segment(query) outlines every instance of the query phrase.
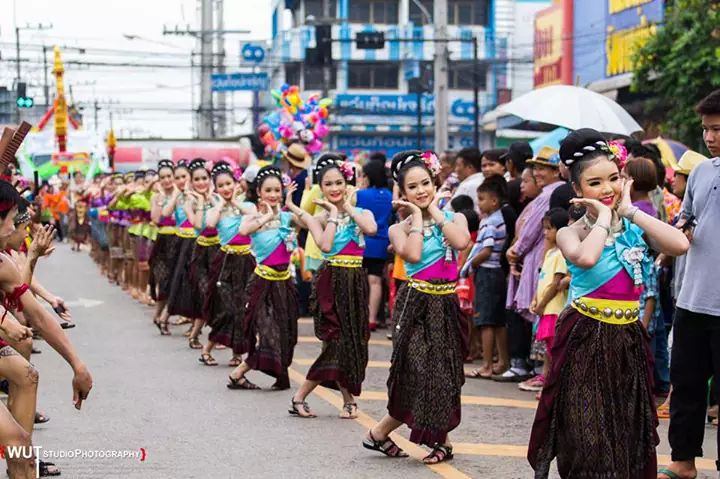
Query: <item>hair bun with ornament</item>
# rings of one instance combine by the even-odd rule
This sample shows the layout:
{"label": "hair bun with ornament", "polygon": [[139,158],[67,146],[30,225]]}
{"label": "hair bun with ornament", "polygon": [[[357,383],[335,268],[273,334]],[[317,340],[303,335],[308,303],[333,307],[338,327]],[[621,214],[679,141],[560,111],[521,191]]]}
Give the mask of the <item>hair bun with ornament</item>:
{"label": "hair bun with ornament", "polygon": [[413,166],[422,166],[430,173],[432,177],[436,177],[440,172],[441,167],[440,162],[436,154],[432,151],[410,150],[398,153],[393,158],[391,168],[392,177],[397,182],[402,171]]}
{"label": "hair bun with ornament", "polygon": [[205,168],[206,160],[202,158],[196,158],[189,162],[189,163],[187,167],[191,172],[193,172],[200,169],[204,169]]}
{"label": "hair bun with ornament", "polygon": [[280,169],[274,166],[269,165],[265,166],[259,170],[255,178],[255,183],[259,186],[261,185],[262,181],[268,177],[273,176],[277,178],[282,182],[282,177],[283,175]]}
{"label": "hair bun with ornament", "polygon": [[353,164],[345,160],[345,157],[338,153],[331,152],[322,154],[317,160],[315,166],[313,169],[313,182],[318,185],[325,171],[331,168],[337,168],[347,183],[354,184],[356,178],[355,171]]}
{"label": "hair bun with ornament", "polygon": [[593,129],[585,128],[570,132],[560,144],[560,159],[567,167],[571,167],[576,164],[583,161],[596,158],[601,155],[605,155],[613,159],[615,156],[608,143],[600,132]]}
{"label": "hair bun with ornament", "polygon": [[233,172],[232,168],[227,162],[223,161],[218,161],[213,167],[211,173],[213,179],[216,179],[218,175],[223,174],[229,174],[232,178]]}
{"label": "hair bun with ornament", "polygon": [[173,171],[175,167],[172,161],[168,159],[163,159],[158,162],[158,171],[164,168],[169,168]]}

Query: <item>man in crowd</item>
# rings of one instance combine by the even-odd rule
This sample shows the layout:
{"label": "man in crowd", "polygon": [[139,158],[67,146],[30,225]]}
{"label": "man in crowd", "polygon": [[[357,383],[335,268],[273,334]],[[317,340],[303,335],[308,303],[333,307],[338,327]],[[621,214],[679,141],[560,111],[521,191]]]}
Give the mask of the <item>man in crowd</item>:
{"label": "man in crowd", "polygon": [[[484,180],[484,176],[481,171],[482,154],[478,148],[463,148],[457,155],[455,166],[455,171],[460,182],[452,198],[462,195],[466,195],[473,199],[475,210],[479,213],[477,194],[477,189]],[[446,209],[450,208],[448,203]]]}
{"label": "man in crowd", "polygon": [[672,463],[658,474],[659,479],[693,478],[697,476],[695,458],[703,455],[702,447],[707,409],[708,381],[713,376],[715,383],[720,382],[720,297],[717,293],[717,286],[720,282],[720,250],[717,245],[717,239],[720,235],[720,138],[720,90],[715,90],[698,104],[696,110],[701,117],[704,141],[714,159],[698,164],[689,176],[683,203],[681,220],[677,225],[685,229],[692,243],[686,255],[686,267],[678,300],[673,328],[674,332],[671,362],[671,381],[673,390],[671,398],[669,440],[672,451]]}

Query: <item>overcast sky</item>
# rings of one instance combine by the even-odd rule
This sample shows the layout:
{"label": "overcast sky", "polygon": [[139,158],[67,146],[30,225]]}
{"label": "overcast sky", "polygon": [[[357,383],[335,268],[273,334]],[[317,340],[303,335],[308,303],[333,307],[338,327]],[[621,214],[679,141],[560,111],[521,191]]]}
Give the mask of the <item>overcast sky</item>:
{"label": "overcast sky", "polygon": [[[140,136],[188,137],[192,136],[192,107],[197,106],[199,77],[190,73],[190,52],[197,49],[195,40],[189,37],[163,35],[163,26],[199,28],[198,0],[0,0],[3,10],[0,20],[0,86],[12,87],[15,77],[15,63],[8,59],[15,59],[15,26],[51,24],[53,28],[41,31],[23,29],[20,33],[22,78],[29,84],[29,92],[37,103],[44,103],[43,88],[42,44],[89,48],[86,54],[68,49],[63,52],[63,59],[87,62],[153,63],[160,65],[188,65],[183,68],[154,68],[66,65],[66,97],[71,85],[74,102],[85,104],[84,119],[87,128],[94,128],[94,100],[99,100],[98,121],[100,131],[107,131],[109,124],[109,111],[113,111],[113,123],[117,134]],[[225,29],[251,30],[247,35],[226,34],[226,46],[228,71],[237,71],[240,45],[248,40],[262,40],[270,37],[270,0],[225,0]],[[232,133],[243,133],[253,128],[243,107],[249,106],[251,99],[247,93],[236,93],[233,98],[235,119]],[[102,55],[89,49],[111,49]],[[51,98],[56,84],[50,75]],[[125,39],[124,34],[138,36],[135,40]],[[52,55],[48,54],[49,68],[52,69]],[[113,103],[110,109],[106,107],[109,102]]]}

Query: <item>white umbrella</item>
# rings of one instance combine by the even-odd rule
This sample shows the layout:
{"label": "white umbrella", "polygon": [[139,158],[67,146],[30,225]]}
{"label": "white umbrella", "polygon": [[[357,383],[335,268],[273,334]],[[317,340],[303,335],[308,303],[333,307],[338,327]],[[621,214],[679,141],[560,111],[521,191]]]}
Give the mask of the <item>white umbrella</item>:
{"label": "white umbrella", "polygon": [[566,85],[555,85],[534,90],[506,104],[499,106],[498,110],[521,118],[525,120],[540,122],[563,127],[573,130],[584,128],[592,128],[601,132],[606,133],[629,135],[643,130],[639,124],[619,105],[609,98],[585,88]]}

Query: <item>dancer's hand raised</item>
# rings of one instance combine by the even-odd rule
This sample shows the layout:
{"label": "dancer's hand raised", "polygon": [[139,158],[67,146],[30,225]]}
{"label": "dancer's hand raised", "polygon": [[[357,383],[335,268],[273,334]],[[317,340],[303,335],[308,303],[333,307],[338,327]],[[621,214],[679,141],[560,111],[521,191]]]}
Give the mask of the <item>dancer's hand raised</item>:
{"label": "dancer's hand raised", "polygon": [[416,205],[410,202],[403,200],[399,199],[392,202],[393,205],[399,208],[403,208],[408,211],[413,215],[418,215],[422,216],[422,210]]}

